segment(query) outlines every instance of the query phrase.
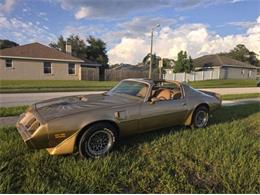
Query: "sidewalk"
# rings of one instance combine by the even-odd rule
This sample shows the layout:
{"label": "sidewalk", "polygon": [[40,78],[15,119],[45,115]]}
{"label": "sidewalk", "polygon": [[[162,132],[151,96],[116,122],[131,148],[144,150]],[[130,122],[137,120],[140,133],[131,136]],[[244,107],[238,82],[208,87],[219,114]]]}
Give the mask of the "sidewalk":
{"label": "sidewalk", "polygon": [[260,93],[260,87],[249,87],[245,88],[208,88],[202,89],[200,90],[210,91],[218,93],[222,95],[237,94],[241,94],[256,93]]}
{"label": "sidewalk", "polygon": [[3,125],[15,125],[18,120],[19,116],[11,116],[9,117],[0,117],[0,126]]}

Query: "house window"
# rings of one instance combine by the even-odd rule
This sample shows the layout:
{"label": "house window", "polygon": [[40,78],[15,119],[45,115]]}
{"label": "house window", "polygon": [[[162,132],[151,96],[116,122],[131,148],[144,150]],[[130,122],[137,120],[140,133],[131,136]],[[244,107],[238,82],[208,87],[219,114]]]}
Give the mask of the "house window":
{"label": "house window", "polygon": [[6,68],[12,68],[13,66],[12,60],[10,59],[6,59],[5,63],[6,61],[6,66],[5,64]]}
{"label": "house window", "polygon": [[68,73],[71,74],[75,74],[75,64],[73,63],[69,63],[68,66]]}
{"label": "house window", "polygon": [[51,74],[52,73],[51,66],[51,62],[45,62],[43,63],[44,67],[44,74]]}

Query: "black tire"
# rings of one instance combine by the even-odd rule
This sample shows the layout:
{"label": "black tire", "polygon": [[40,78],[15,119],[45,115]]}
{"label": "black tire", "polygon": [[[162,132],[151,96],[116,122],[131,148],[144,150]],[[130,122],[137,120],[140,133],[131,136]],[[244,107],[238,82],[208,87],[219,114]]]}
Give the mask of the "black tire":
{"label": "black tire", "polygon": [[105,155],[111,151],[111,150],[114,146],[117,140],[118,135],[117,130],[112,124],[104,122],[100,122],[102,123],[98,123],[94,124],[87,129],[83,134],[80,139],[79,144],[79,152],[82,157],[98,158]]}
{"label": "black tire", "polygon": [[199,106],[194,112],[192,119],[192,127],[195,128],[203,128],[207,126],[209,118],[209,111],[207,107],[205,106]]}

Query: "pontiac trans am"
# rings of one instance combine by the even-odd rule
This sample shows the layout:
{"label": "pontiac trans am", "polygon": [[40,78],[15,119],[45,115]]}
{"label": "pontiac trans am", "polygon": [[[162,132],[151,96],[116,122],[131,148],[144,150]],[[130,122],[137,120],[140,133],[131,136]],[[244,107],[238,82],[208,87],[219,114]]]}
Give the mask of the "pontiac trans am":
{"label": "pontiac trans am", "polygon": [[97,158],[106,154],[111,150],[120,137],[170,127],[176,125],[192,126],[196,128],[203,128],[208,124],[209,114],[216,109],[221,106],[221,97],[217,94],[210,92],[197,90],[192,88],[188,84],[175,81],[168,81],[162,80],[156,81],[148,79],[124,79],[112,89],[102,94],[96,94],[77,96],[72,96],[52,99],[33,104],[25,113],[21,115],[16,125],[19,132],[24,141],[30,148],[39,149],[45,148],[51,155],[64,154],[69,154],[79,150],[81,156],[86,157]]}

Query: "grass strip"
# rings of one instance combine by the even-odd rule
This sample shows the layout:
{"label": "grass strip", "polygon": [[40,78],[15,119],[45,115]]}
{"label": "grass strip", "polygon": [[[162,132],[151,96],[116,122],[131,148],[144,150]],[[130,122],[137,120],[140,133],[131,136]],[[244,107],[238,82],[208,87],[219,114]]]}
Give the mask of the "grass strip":
{"label": "grass strip", "polygon": [[248,94],[234,94],[222,95],[222,99],[225,100],[234,100],[243,99],[254,98],[258,98],[260,97],[260,93],[250,93]]}
{"label": "grass strip", "polygon": [[25,105],[22,106],[8,107],[0,107],[0,117],[16,116],[21,114],[26,111],[26,109],[29,107]]}

